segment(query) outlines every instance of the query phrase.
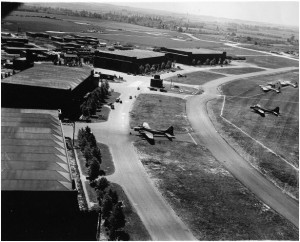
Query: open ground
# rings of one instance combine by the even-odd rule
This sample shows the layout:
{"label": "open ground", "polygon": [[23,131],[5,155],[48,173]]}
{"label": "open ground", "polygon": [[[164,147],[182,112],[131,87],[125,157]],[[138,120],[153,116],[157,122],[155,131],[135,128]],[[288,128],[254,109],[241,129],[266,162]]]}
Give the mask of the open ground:
{"label": "open ground", "polygon": [[[266,239],[270,240],[297,239],[296,229],[282,217],[259,201],[220,164],[204,146],[195,144],[191,142],[170,141],[166,139],[159,139],[154,146],[139,138],[134,144],[138,150],[141,161],[164,196],[176,212],[189,227],[199,240],[259,240]],[[174,125],[175,135],[192,130],[185,115],[185,100],[173,97],[142,94],[138,98],[131,115],[131,126],[135,126],[143,121],[147,121],[151,127],[164,129],[170,125]]]}
{"label": "open ground", "polygon": [[[299,102],[299,90],[289,86],[282,88],[282,92],[278,96],[275,92],[263,93],[258,85],[277,80],[286,80],[297,81],[299,77],[299,73],[292,72],[283,74],[239,80],[222,87],[223,94],[226,96],[226,100],[223,111],[223,117],[228,120],[254,138],[252,140],[240,131],[220,118],[221,107],[223,103],[223,99],[213,100],[209,106],[215,111],[212,118],[215,122],[216,129],[225,136],[227,140],[232,140],[241,146],[244,153],[248,156],[248,160],[263,173],[267,175],[272,180],[284,191],[291,194],[293,197],[298,198],[298,170],[292,167],[299,167],[299,136],[294,134],[299,132]],[[281,115],[277,117],[273,115],[268,115],[264,118],[257,114],[252,112],[249,107],[256,104],[259,104],[267,108],[274,108],[279,105]],[[270,152],[254,140],[258,141],[277,153],[276,154]],[[291,165],[284,161],[289,161]]]}

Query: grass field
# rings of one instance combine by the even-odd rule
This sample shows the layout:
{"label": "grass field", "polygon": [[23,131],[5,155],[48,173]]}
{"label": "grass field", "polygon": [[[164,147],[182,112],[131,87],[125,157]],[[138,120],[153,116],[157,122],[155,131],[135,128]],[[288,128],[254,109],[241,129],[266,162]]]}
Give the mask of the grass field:
{"label": "grass field", "polygon": [[239,75],[242,74],[255,72],[262,71],[265,69],[258,68],[246,67],[244,68],[229,68],[223,69],[225,68],[219,69],[213,69],[214,72],[217,72],[227,74]]}
{"label": "grass field", "polygon": [[279,68],[293,66],[298,67],[299,65],[299,61],[295,60],[292,60],[285,58],[273,56],[247,56],[246,58],[246,62],[255,64],[260,67],[271,68]]}
{"label": "grass field", "polygon": [[[201,41],[180,41],[171,39],[171,37],[180,36],[187,40],[188,37],[179,33],[166,30],[162,30],[124,23],[119,23],[111,21],[105,21],[97,19],[87,18],[83,18],[72,16],[45,14],[15,11],[9,16],[4,19],[4,22],[7,22],[11,24],[2,24],[2,29],[7,29],[13,31],[17,31],[19,26],[22,31],[51,31],[74,32],[78,32],[85,31],[90,28],[98,29],[99,30],[105,28],[113,29],[115,31],[106,31],[106,33],[89,33],[89,35],[111,42],[120,42],[121,44],[128,43],[134,44],[140,46],[154,46],[174,48],[193,48],[197,47],[206,48],[221,47],[223,44]],[[55,17],[60,20],[32,17],[38,15]],[[83,21],[90,24],[89,26],[74,23],[77,21]],[[159,33],[164,33],[166,34],[154,35],[153,33]],[[131,31],[131,33],[127,33],[123,31]],[[28,15],[30,17],[25,17],[24,15]],[[39,25],[34,23],[39,22]],[[146,33],[151,33],[153,34],[144,34]]]}
{"label": "grass field", "polygon": [[[245,154],[248,158],[247,160],[260,170],[287,192],[291,193],[294,197],[298,197],[298,172],[287,163],[299,167],[299,90],[292,87],[284,87],[279,95],[274,92],[263,93],[257,85],[264,84],[271,81],[281,80],[287,80],[298,81],[300,74],[293,72],[277,75],[272,75],[258,78],[247,79],[236,81],[226,85],[222,89],[224,94],[227,95],[223,113],[223,117],[231,122],[282,157],[283,159],[273,154],[232,126],[222,120],[219,116],[223,101],[220,99],[211,103],[210,106],[213,110],[214,114],[215,125],[219,131],[234,143],[241,147],[241,152]],[[267,108],[274,108],[279,105],[281,115],[277,117],[271,114],[264,117],[250,111],[250,105],[259,104]]]}
{"label": "grass field", "polygon": [[[158,188],[176,213],[191,230],[197,239],[202,240],[298,240],[298,231],[294,226],[272,210],[263,204],[228,172],[224,168],[211,154],[205,147],[191,143],[165,140],[157,140],[155,145],[150,145],[147,141],[138,139],[134,144],[138,150],[141,161]],[[133,110],[133,114],[140,114],[131,116],[131,126],[138,124],[145,118],[153,127],[160,128],[166,127],[171,124],[175,127],[175,135],[179,132],[186,132],[190,127],[189,123],[185,117],[185,100],[163,96],[158,99],[156,95],[141,95]]]}
{"label": "grass field", "polygon": [[212,73],[208,71],[197,71],[199,72],[187,73],[186,76],[188,77],[179,77],[181,78],[175,77],[165,79],[166,81],[170,81],[172,80],[174,82],[187,84],[194,85],[201,85],[209,81],[220,78],[225,77],[224,75],[215,73]]}

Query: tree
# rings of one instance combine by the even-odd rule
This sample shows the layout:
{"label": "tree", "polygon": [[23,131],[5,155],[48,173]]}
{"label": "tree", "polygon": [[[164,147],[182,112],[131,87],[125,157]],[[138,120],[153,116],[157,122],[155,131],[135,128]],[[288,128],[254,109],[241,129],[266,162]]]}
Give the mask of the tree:
{"label": "tree", "polygon": [[179,27],[178,30],[178,32],[183,32],[183,31],[182,27]]}
{"label": "tree", "polygon": [[168,62],[167,60],[167,63],[165,67],[166,69],[170,69],[172,64],[173,63],[169,60]]}
{"label": "tree", "polygon": [[102,205],[102,210],[101,208],[102,213],[102,217],[105,219],[108,218],[111,213],[113,205],[111,197],[106,193],[103,198]]}
{"label": "tree", "polygon": [[210,61],[210,59],[208,59],[205,61],[205,65],[209,65]]}
{"label": "tree", "polygon": [[161,67],[161,69],[164,69],[165,68],[165,64],[166,63],[162,62]]}
{"label": "tree", "polygon": [[98,146],[95,147],[94,146],[92,150],[92,154],[98,161],[100,165],[102,162],[102,157],[100,149],[99,150]]}
{"label": "tree", "polygon": [[108,193],[112,199],[113,204],[117,204],[119,200],[119,198],[117,192],[113,190],[109,189],[109,192]]}
{"label": "tree", "polygon": [[139,68],[140,74],[144,73],[145,68],[144,67],[142,64]]}
{"label": "tree", "polygon": [[124,227],[126,223],[125,217],[122,206],[119,204],[115,204],[113,207],[112,212],[108,219],[111,230],[113,228],[115,231]]}
{"label": "tree", "polygon": [[195,65],[196,64],[196,60],[194,58],[192,61],[192,65]]}
{"label": "tree", "polygon": [[101,177],[99,181],[97,182],[96,189],[99,190],[103,191],[110,185],[109,181],[104,177]]}
{"label": "tree", "polygon": [[197,65],[201,65],[201,61],[199,59],[197,62]]}
{"label": "tree", "polygon": [[154,72],[156,69],[154,64],[153,64],[150,70],[152,71],[150,72]]}
{"label": "tree", "polygon": [[90,180],[95,180],[100,174],[100,165],[97,159],[96,158],[92,158],[89,162],[88,174],[90,178]]}
{"label": "tree", "polygon": [[83,154],[86,160],[86,166],[88,167],[90,165],[89,162],[93,157],[92,151],[90,146],[88,145],[86,145],[84,149],[84,150]]}

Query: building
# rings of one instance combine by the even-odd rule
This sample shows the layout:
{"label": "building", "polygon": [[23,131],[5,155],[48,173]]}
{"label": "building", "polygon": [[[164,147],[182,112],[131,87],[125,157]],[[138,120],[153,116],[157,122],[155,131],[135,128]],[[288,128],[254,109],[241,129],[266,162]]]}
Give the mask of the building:
{"label": "building", "polygon": [[160,79],[160,75],[154,75],[154,79],[153,77],[150,81],[150,87],[161,88],[163,88],[163,81],[164,80]]}
{"label": "building", "polygon": [[[77,198],[77,191],[74,180],[71,174],[68,155],[62,129],[57,110],[19,109],[1,108],[1,115],[1,216],[2,220],[1,227],[1,240],[8,240],[22,241],[27,240],[37,240],[41,241],[50,240],[91,240],[95,238],[95,230],[97,218],[94,214],[82,214],[79,209]],[[83,224],[90,225],[83,228],[88,230],[86,232],[82,228]],[[91,234],[88,237],[87,232]]]}
{"label": "building", "polygon": [[208,58],[211,62],[214,58],[217,62],[220,58],[223,62],[226,58],[226,52],[210,50],[206,49],[198,48],[200,49],[194,48],[195,49],[182,48],[178,48],[174,49],[162,47],[159,51],[165,53],[168,59],[175,61],[178,63],[187,64],[187,65],[196,64],[197,64],[199,60],[202,64],[206,62]]}
{"label": "building", "polygon": [[85,95],[99,86],[99,78],[94,78],[92,69],[88,67],[71,67],[55,65],[51,63],[52,64],[37,64],[33,67],[9,77],[1,80],[1,89],[2,107],[19,108],[29,108],[52,109],[62,109],[64,115],[74,118],[78,115],[80,115],[80,105]]}
{"label": "building", "polygon": [[148,63],[150,66],[160,64],[166,60],[165,54],[163,53],[146,50],[135,49],[133,50],[121,50],[107,51],[103,50],[95,52],[94,67],[114,70],[127,73],[127,72],[132,73],[139,73],[140,71],[139,69],[141,65],[144,66]]}

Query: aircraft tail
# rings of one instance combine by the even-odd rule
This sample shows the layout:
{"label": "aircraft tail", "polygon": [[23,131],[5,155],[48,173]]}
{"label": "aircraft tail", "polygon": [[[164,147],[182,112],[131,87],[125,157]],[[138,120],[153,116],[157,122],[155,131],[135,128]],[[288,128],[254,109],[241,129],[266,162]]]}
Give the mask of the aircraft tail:
{"label": "aircraft tail", "polygon": [[276,107],[276,108],[272,110],[274,112],[278,114],[279,114],[279,107]]}
{"label": "aircraft tail", "polygon": [[164,132],[169,134],[173,136],[174,136],[174,130],[173,126],[171,126]]}

